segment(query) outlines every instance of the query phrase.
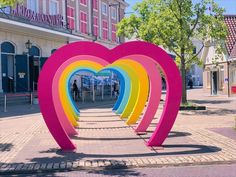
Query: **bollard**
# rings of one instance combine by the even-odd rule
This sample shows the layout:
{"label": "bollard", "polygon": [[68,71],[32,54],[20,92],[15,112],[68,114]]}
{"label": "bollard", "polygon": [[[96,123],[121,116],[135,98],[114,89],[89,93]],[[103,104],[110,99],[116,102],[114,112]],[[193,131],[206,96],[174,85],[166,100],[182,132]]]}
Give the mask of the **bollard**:
{"label": "bollard", "polygon": [[104,83],[102,83],[102,100],[104,100]]}
{"label": "bollard", "polygon": [[7,97],[5,93],[4,98],[4,112],[7,112]]}
{"label": "bollard", "polygon": [[33,105],[33,93],[31,91],[30,98],[30,104]]}

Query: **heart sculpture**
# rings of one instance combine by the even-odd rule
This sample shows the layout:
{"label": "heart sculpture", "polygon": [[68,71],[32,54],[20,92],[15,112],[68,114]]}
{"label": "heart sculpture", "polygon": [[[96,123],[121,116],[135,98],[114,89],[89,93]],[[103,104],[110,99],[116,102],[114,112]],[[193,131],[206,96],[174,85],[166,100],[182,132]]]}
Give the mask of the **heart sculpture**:
{"label": "heart sculpture", "polygon": [[161,69],[165,76],[167,85],[167,89],[166,100],[162,114],[154,132],[147,143],[148,146],[160,146],[164,142],[174,123],[178,113],[181,97],[182,84],[179,70],[171,57],[163,50],[157,46],[146,42],[137,41],[122,44],[111,50],[110,50],[99,44],[90,42],[77,42],[66,45],[56,51],[46,62],[40,74],[38,85],[38,93],[40,108],[46,124],[50,132],[60,147],[64,150],[72,150],[76,149],[76,145],[71,141],[70,136],[78,134],[74,127],[78,126],[78,119],[80,112],[70,95],[69,82],[72,75],[77,72],[83,70],[89,71],[95,74],[102,71],[109,70],[115,73],[119,77],[120,83],[120,94],[112,110],[123,119],[127,119],[126,124],[135,124],[140,118],[140,121],[135,130],[137,132],[145,132],[149,126],[156,113],[160,101],[161,93],[161,78],[159,70]]}

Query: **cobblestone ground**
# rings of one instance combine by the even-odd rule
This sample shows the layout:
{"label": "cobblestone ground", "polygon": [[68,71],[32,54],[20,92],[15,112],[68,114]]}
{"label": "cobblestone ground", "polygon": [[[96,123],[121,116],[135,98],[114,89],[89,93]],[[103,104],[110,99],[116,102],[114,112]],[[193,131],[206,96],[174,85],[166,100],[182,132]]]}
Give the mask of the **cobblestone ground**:
{"label": "cobblestone ground", "polygon": [[199,104],[208,106],[206,111],[180,111],[176,123],[163,146],[158,148],[150,148],[145,145],[146,142],[155,128],[161,114],[164,102],[160,106],[158,111],[153,121],[146,134],[138,135],[133,132],[135,125],[129,126],[111,111],[112,104],[108,103],[102,103],[94,108],[85,108],[81,110],[81,117],[79,121],[80,127],[78,128],[79,136],[73,137],[73,141],[77,144],[78,149],[74,152],[64,152],[60,150],[49,133],[43,121],[41,114],[33,114],[16,118],[12,117],[5,118],[0,119],[0,174],[9,174],[58,171],[85,169],[99,169],[148,167],[178,166],[195,165],[220,164],[229,164],[236,163],[236,131],[232,128],[235,124],[234,118],[236,111],[236,98],[228,98],[225,96],[219,96],[215,97],[209,96],[200,90],[191,90],[189,93],[189,99]]}

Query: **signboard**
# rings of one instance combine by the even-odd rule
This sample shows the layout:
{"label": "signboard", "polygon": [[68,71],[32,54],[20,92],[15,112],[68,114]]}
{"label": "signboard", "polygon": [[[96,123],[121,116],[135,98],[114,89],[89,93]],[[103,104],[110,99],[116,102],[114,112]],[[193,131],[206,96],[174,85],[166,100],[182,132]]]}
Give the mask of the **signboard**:
{"label": "signboard", "polygon": [[26,74],[27,73],[21,72],[18,73],[20,79],[24,79]]}
{"label": "signboard", "polygon": [[236,86],[232,86],[231,88],[231,92],[232,94],[236,94]]}
{"label": "signboard", "polygon": [[31,22],[35,22],[45,24],[52,26],[64,27],[63,26],[63,16],[59,14],[57,15],[51,15],[43,14],[35,12],[30,9],[28,9],[25,7],[21,5],[17,4],[16,8],[11,11],[11,14],[14,16],[22,17],[30,21]]}

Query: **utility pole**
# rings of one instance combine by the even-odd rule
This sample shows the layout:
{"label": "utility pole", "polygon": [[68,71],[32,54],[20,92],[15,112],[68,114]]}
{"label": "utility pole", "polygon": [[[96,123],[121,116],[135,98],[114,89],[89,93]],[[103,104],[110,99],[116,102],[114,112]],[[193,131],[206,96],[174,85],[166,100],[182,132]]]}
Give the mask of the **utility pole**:
{"label": "utility pole", "polygon": [[90,0],[91,8],[91,34],[93,42],[96,41],[96,38],[94,34],[94,1],[92,0]]}
{"label": "utility pole", "polygon": [[[118,24],[120,22],[121,18],[120,13],[121,15],[120,9],[121,11],[121,5],[119,1],[118,3]],[[118,42],[121,43],[121,37],[119,35],[118,40]]]}
{"label": "utility pole", "polygon": [[68,29],[68,21],[67,12],[68,14],[67,7],[67,0],[65,0],[65,17],[66,29]]}

